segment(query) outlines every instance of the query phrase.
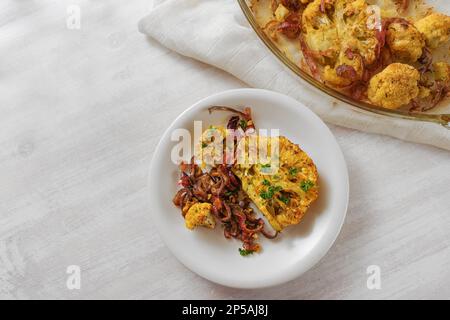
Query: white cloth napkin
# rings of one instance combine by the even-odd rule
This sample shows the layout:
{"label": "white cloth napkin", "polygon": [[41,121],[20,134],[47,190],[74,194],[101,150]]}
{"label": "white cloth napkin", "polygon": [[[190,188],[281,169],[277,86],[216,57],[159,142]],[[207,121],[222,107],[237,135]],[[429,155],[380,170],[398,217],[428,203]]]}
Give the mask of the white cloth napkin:
{"label": "white cloth napkin", "polygon": [[364,113],[353,109],[347,104],[340,102],[315,88],[298,77],[285,67],[277,59],[264,45],[259,39],[246,20],[236,0],[156,0],[150,13],[139,22],[139,31],[157,40],[164,46],[181,54],[215,66],[235,76],[251,86],[277,91],[293,97],[308,107],[320,116],[324,121],[334,124],[367,132],[383,134],[409,141],[431,145],[450,150],[450,131],[438,124],[398,119],[393,119],[388,117]]}

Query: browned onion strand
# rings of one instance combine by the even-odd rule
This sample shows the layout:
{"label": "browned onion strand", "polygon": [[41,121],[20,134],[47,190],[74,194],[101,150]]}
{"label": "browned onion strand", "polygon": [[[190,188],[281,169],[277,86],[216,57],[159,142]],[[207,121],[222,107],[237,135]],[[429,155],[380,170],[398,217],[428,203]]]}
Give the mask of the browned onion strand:
{"label": "browned onion strand", "polygon": [[208,110],[211,114],[214,111],[225,111],[235,113],[243,117],[244,119],[249,120],[249,114],[246,113],[235,109],[227,106],[213,106],[208,108]]}
{"label": "browned onion strand", "polygon": [[301,31],[301,17],[299,14],[295,13],[291,13],[286,17],[284,22],[283,22],[278,26],[277,30],[280,31],[290,39],[294,39],[297,38]]}
{"label": "browned onion strand", "polygon": [[[213,216],[221,223],[224,229],[224,236],[229,239],[234,238],[242,240],[244,250],[259,251],[260,247],[256,241],[259,233],[267,238],[272,239],[276,237],[278,233],[270,234],[264,229],[265,225],[264,220],[256,216],[256,214],[250,206],[251,201],[247,194],[243,191],[241,183],[238,177],[232,172],[231,167],[221,164],[214,167],[208,172],[203,172],[192,157],[191,163],[181,163],[180,166],[181,175],[179,183],[181,187],[173,198],[173,203],[182,209],[183,218],[189,207],[196,203],[205,202],[211,204]],[[216,111],[227,111],[240,115],[232,117],[228,123],[235,130],[239,124],[244,119],[249,126],[254,128],[250,108],[246,108],[243,112],[237,110],[229,107],[219,106],[210,107],[209,112]]]}

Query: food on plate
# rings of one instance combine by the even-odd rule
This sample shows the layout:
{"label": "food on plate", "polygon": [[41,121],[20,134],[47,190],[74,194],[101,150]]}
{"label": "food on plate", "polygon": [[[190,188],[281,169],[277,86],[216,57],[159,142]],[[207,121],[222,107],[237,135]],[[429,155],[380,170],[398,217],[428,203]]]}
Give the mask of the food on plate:
{"label": "food on plate", "polygon": [[450,80],[450,66],[448,63],[444,62],[437,62],[433,64],[434,70],[435,74],[434,72],[435,79],[436,81],[440,81],[448,83]]}
{"label": "food on plate", "polygon": [[419,95],[419,89],[418,84],[420,77],[419,72],[411,66],[399,63],[395,63],[388,65],[384,70],[373,77],[370,81],[368,92],[369,99],[375,104],[384,107],[384,108],[395,109],[409,103]]}
{"label": "food on plate", "polygon": [[[299,146],[293,143],[285,137],[274,138],[258,136],[256,138],[257,143],[267,144],[269,150],[273,150],[273,144],[278,144],[279,154],[279,161],[277,170],[273,172],[270,164],[265,164],[261,163],[251,164],[248,161],[234,166],[233,171],[241,181],[243,189],[265,216],[275,230],[280,231],[290,225],[294,225],[299,223],[308,209],[311,203],[317,199],[318,195],[318,175],[316,167],[313,162],[305,152],[301,150]],[[247,149],[252,137],[246,137],[240,141],[238,148]],[[271,152],[267,155],[271,157]]]}
{"label": "food on plate", "polygon": [[[179,189],[173,199],[173,203],[180,208],[185,221],[186,228],[192,230],[198,227],[214,229],[218,222],[222,227],[225,238],[238,238],[243,244],[239,251],[241,255],[246,256],[261,250],[258,240],[260,234],[269,239],[274,239],[285,227],[299,223],[312,203],[318,196],[318,174],[314,163],[300,147],[285,137],[269,137],[257,135],[250,108],[245,108],[243,112],[227,107],[211,107],[210,111],[218,110],[231,112],[234,114],[225,126],[218,125],[210,127],[202,133],[197,145],[201,153],[201,158],[193,157],[189,163],[182,162],[179,167],[180,171]],[[268,221],[273,230],[267,230],[265,221],[252,209],[252,204],[256,205]],[[227,144],[231,141],[232,145]]]}
{"label": "food on plate", "polygon": [[[262,29],[289,59],[299,64],[300,68],[318,80],[358,101],[366,102],[379,107],[390,109],[400,109],[413,112],[426,111],[435,107],[449,95],[450,90],[445,67],[449,57],[450,17],[434,11],[420,1],[394,0],[377,1],[373,0],[249,0],[256,19]],[[399,75],[404,69],[406,74]],[[443,61],[436,65],[435,61]]]}

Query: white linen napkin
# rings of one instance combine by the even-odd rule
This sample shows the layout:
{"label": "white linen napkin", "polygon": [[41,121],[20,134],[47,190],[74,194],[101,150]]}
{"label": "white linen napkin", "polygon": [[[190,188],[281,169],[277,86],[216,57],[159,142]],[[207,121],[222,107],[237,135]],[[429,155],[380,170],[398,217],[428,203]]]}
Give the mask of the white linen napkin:
{"label": "white linen napkin", "polygon": [[390,118],[385,116],[364,113],[353,109],[348,105],[333,98],[313,87],[290,71],[267,49],[254,32],[246,20],[236,0],[156,0],[150,13],[139,22],[139,31],[157,40],[164,46],[181,54],[215,66],[235,76],[251,86],[277,91],[293,97],[311,109],[325,121],[334,124],[367,132],[383,134],[409,141],[431,145],[450,150],[450,131],[438,124]]}

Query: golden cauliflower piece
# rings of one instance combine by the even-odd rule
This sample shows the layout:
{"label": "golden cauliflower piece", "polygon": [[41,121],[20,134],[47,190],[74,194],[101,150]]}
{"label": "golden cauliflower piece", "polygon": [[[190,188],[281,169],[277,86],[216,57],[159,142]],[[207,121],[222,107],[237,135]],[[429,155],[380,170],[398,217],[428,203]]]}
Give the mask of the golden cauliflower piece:
{"label": "golden cauliflower piece", "polygon": [[[322,56],[333,60],[338,56],[339,50],[339,41],[336,27],[334,23],[327,14],[321,11],[321,0],[315,0],[309,4],[304,11],[302,17],[302,27],[306,43],[310,50],[316,53],[319,60]],[[323,58],[320,62],[324,63]]]}
{"label": "golden cauliflower piece", "polygon": [[349,49],[363,57],[366,65],[370,65],[376,61],[377,57],[377,51],[378,41],[375,28],[369,28],[369,23],[371,15],[373,14],[369,9],[367,2],[363,0],[336,0],[335,4],[334,17],[339,37],[339,41],[341,45],[341,52]]}
{"label": "golden cauliflower piece", "polygon": [[279,4],[274,14],[277,20],[277,21],[281,22],[285,20],[285,19],[290,13],[289,9],[284,6],[283,4]]}
{"label": "golden cauliflower piece", "polygon": [[198,226],[201,226],[209,228],[215,228],[216,222],[214,217],[211,212],[212,205],[208,203],[196,203],[191,206],[187,212],[185,216],[185,224],[188,229],[193,229]]}
{"label": "golden cauliflower piece", "polygon": [[356,81],[361,80],[363,76],[364,64],[361,56],[349,54],[341,51],[337,62],[334,68],[327,65],[324,69],[322,77],[325,82],[333,86],[340,87],[344,87],[349,85]]}
{"label": "golden cauliflower piece", "polygon": [[[268,163],[257,161],[240,161],[234,166],[233,171],[241,180],[243,189],[268,220],[275,230],[280,231],[287,226],[299,223],[310,206],[318,198],[318,175],[316,167],[307,154],[297,145],[282,136],[276,138],[258,136],[256,142],[259,151],[262,145],[267,145]],[[248,150],[254,143],[249,142],[250,136],[239,141],[238,150]],[[279,149],[278,155],[273,151]],[[278,149],[276,146],[278,140]]]}
{"label": "golden cauliflower piece", "polygon": [[444,62],[437,62],[433,64],[434,73],[434,77],[436,81],[440,81],[449,82],[450,80],[450,66],[448,63]]}
{"label": "golden cauliflower piece", "polygon": [[395,58],[406,63],[414,63],[421,57],[423,48],[425,45],[425,41],[421,33],[412,24],[408,24],[405,20],[405,22],[394,22],[389,25],[386,35],[386,41],[389,46],[391,51]]}
{"label": "golden cauliflower piece", "polygon": [[415,24],[417,28],[423,35],[425,39],[426,43],[428,47],[434,49],[440,46],[445,43],[449,40],[450,30],[450,17],[440,13],[433,13],[420,20]]}
{"label": "golden cauliflower piece", "polygon": [[419,91],[418,98],[420,99],[424,99],[430,96],[431,92],[432,91],[428,88],[423,86],[419,86]]}
{"label": "golden cauliflower piece", "polygon": [[413,67],[405,64],[397,63],[392,63],[381,72],[373,77],[370,81],[368,91],[368,97],[372,103],[378,106],[390,109],[396,109],[408,103],[419,95],[419,91],[418,82],[420,78],[419,72]]}

